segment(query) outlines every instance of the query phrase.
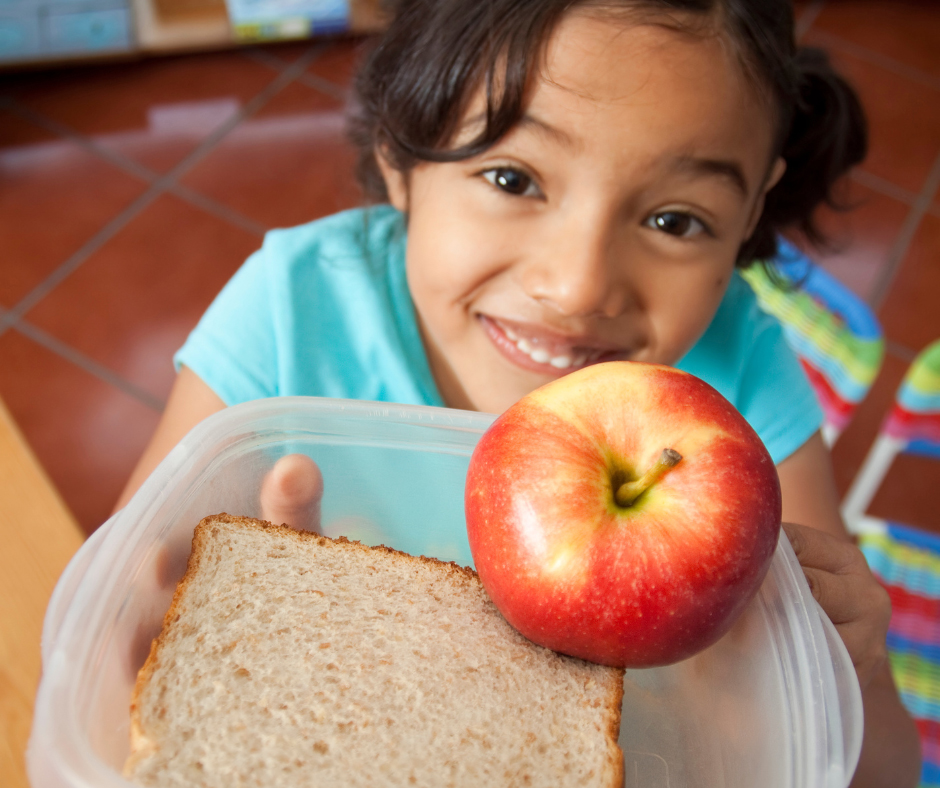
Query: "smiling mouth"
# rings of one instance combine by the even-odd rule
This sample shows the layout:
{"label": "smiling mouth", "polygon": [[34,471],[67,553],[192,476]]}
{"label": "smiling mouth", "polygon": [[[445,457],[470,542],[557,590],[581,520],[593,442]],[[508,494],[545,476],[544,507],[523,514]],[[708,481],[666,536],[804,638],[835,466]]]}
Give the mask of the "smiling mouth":
{"label": "smiling mouth", "polygon": [[479,318],[487,334],[496,347],[512,362],[527,369],[545,374],[562,375],[580,368],[604,361],[629,358],[629,352],[607,346],[580,344],[576,340],[520,324],[480,315]]}

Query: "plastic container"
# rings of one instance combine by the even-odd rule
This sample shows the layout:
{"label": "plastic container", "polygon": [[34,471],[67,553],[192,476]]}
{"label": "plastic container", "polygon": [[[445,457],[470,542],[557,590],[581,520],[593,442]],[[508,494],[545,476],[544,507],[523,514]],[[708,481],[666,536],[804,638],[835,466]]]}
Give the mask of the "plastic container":
{"label": "plastic container", "polygon": [[[193,528],[203,516],[220,512],[259,517],[258,492],[262,477],[281,455],[303,451],[321,465],[325,485],[323,531],[471,565],[463,515],[463,484],[471,451],[493,417],[452,410],[306,398],[279,398],[228,408],[197,427],[173,450],[127,506],[89,540],[64,573],[50,604],[43,635],[44,673],[39,690],[27,760],[33,788],[117,788],[131,785],[119,775],[128,752],[130,691],[188,559]],[[862,733],[861,697],[851,661],[835,630],[815,604],[787,539],[781,539],[767,579],[755,599],[727,637],[700,655],[668,668],[627,671],[620,743],[625,754],[626,788],[755,788],[843,788],[857,765]]]}

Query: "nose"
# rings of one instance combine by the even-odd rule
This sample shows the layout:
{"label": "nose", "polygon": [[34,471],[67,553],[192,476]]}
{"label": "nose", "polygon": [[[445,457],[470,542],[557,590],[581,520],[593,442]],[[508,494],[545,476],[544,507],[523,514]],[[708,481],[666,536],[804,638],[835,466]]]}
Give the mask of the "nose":
{"label": "nose", "polygon": [[619,235],[616,222],[594,212],[582,211],[554,224],[553,231],[546,234],[522,274],[522,286],[528,296],[568,317],[617,317],[629,309],[636,298],[629,283],[627,262],[629,251]]}

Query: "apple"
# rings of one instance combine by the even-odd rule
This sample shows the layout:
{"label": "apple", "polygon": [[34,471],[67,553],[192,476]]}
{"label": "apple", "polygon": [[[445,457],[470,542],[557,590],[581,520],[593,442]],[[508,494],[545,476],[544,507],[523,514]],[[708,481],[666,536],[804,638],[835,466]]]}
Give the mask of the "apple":
{"label": "apple", "polygon": [[586,367],[535,390],[504,412],[483,435],[471,457],[465,491],[465,512],[471,553],[484,588],[507,620],[528,639],[555,651],[606,665],[622,667],[649,667],[677,663],[714,643],[727,632],[759,588],[770,566],[781,525],[781,494],[775,466],[757,433],[725,398],[702,380],[670,367],[618,360]]}

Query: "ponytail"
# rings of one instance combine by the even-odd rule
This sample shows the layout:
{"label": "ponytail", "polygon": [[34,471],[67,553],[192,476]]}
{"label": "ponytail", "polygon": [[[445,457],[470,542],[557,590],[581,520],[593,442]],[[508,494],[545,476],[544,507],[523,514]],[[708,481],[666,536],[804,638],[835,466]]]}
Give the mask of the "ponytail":
{"label": "ponytail", "polygon": [[815,211],[822,203],[841,211],[847,207],[839,202],[833,192],[836,181],[866,157],[868,142],[867,122],[860,101],[852,87],[833,70],[826,52],[813,48],[799,48],[794,59],[796,95],[787,133],[779,150],[788,167],[781,179],[767,194],[764,211],[755,231],[739,252],[738,264],[744,268],[755,260],[768,260],[776,254],[778,232],[790,228],[796,229],[814,245],[824,245],[826,239],[815,222]]}

